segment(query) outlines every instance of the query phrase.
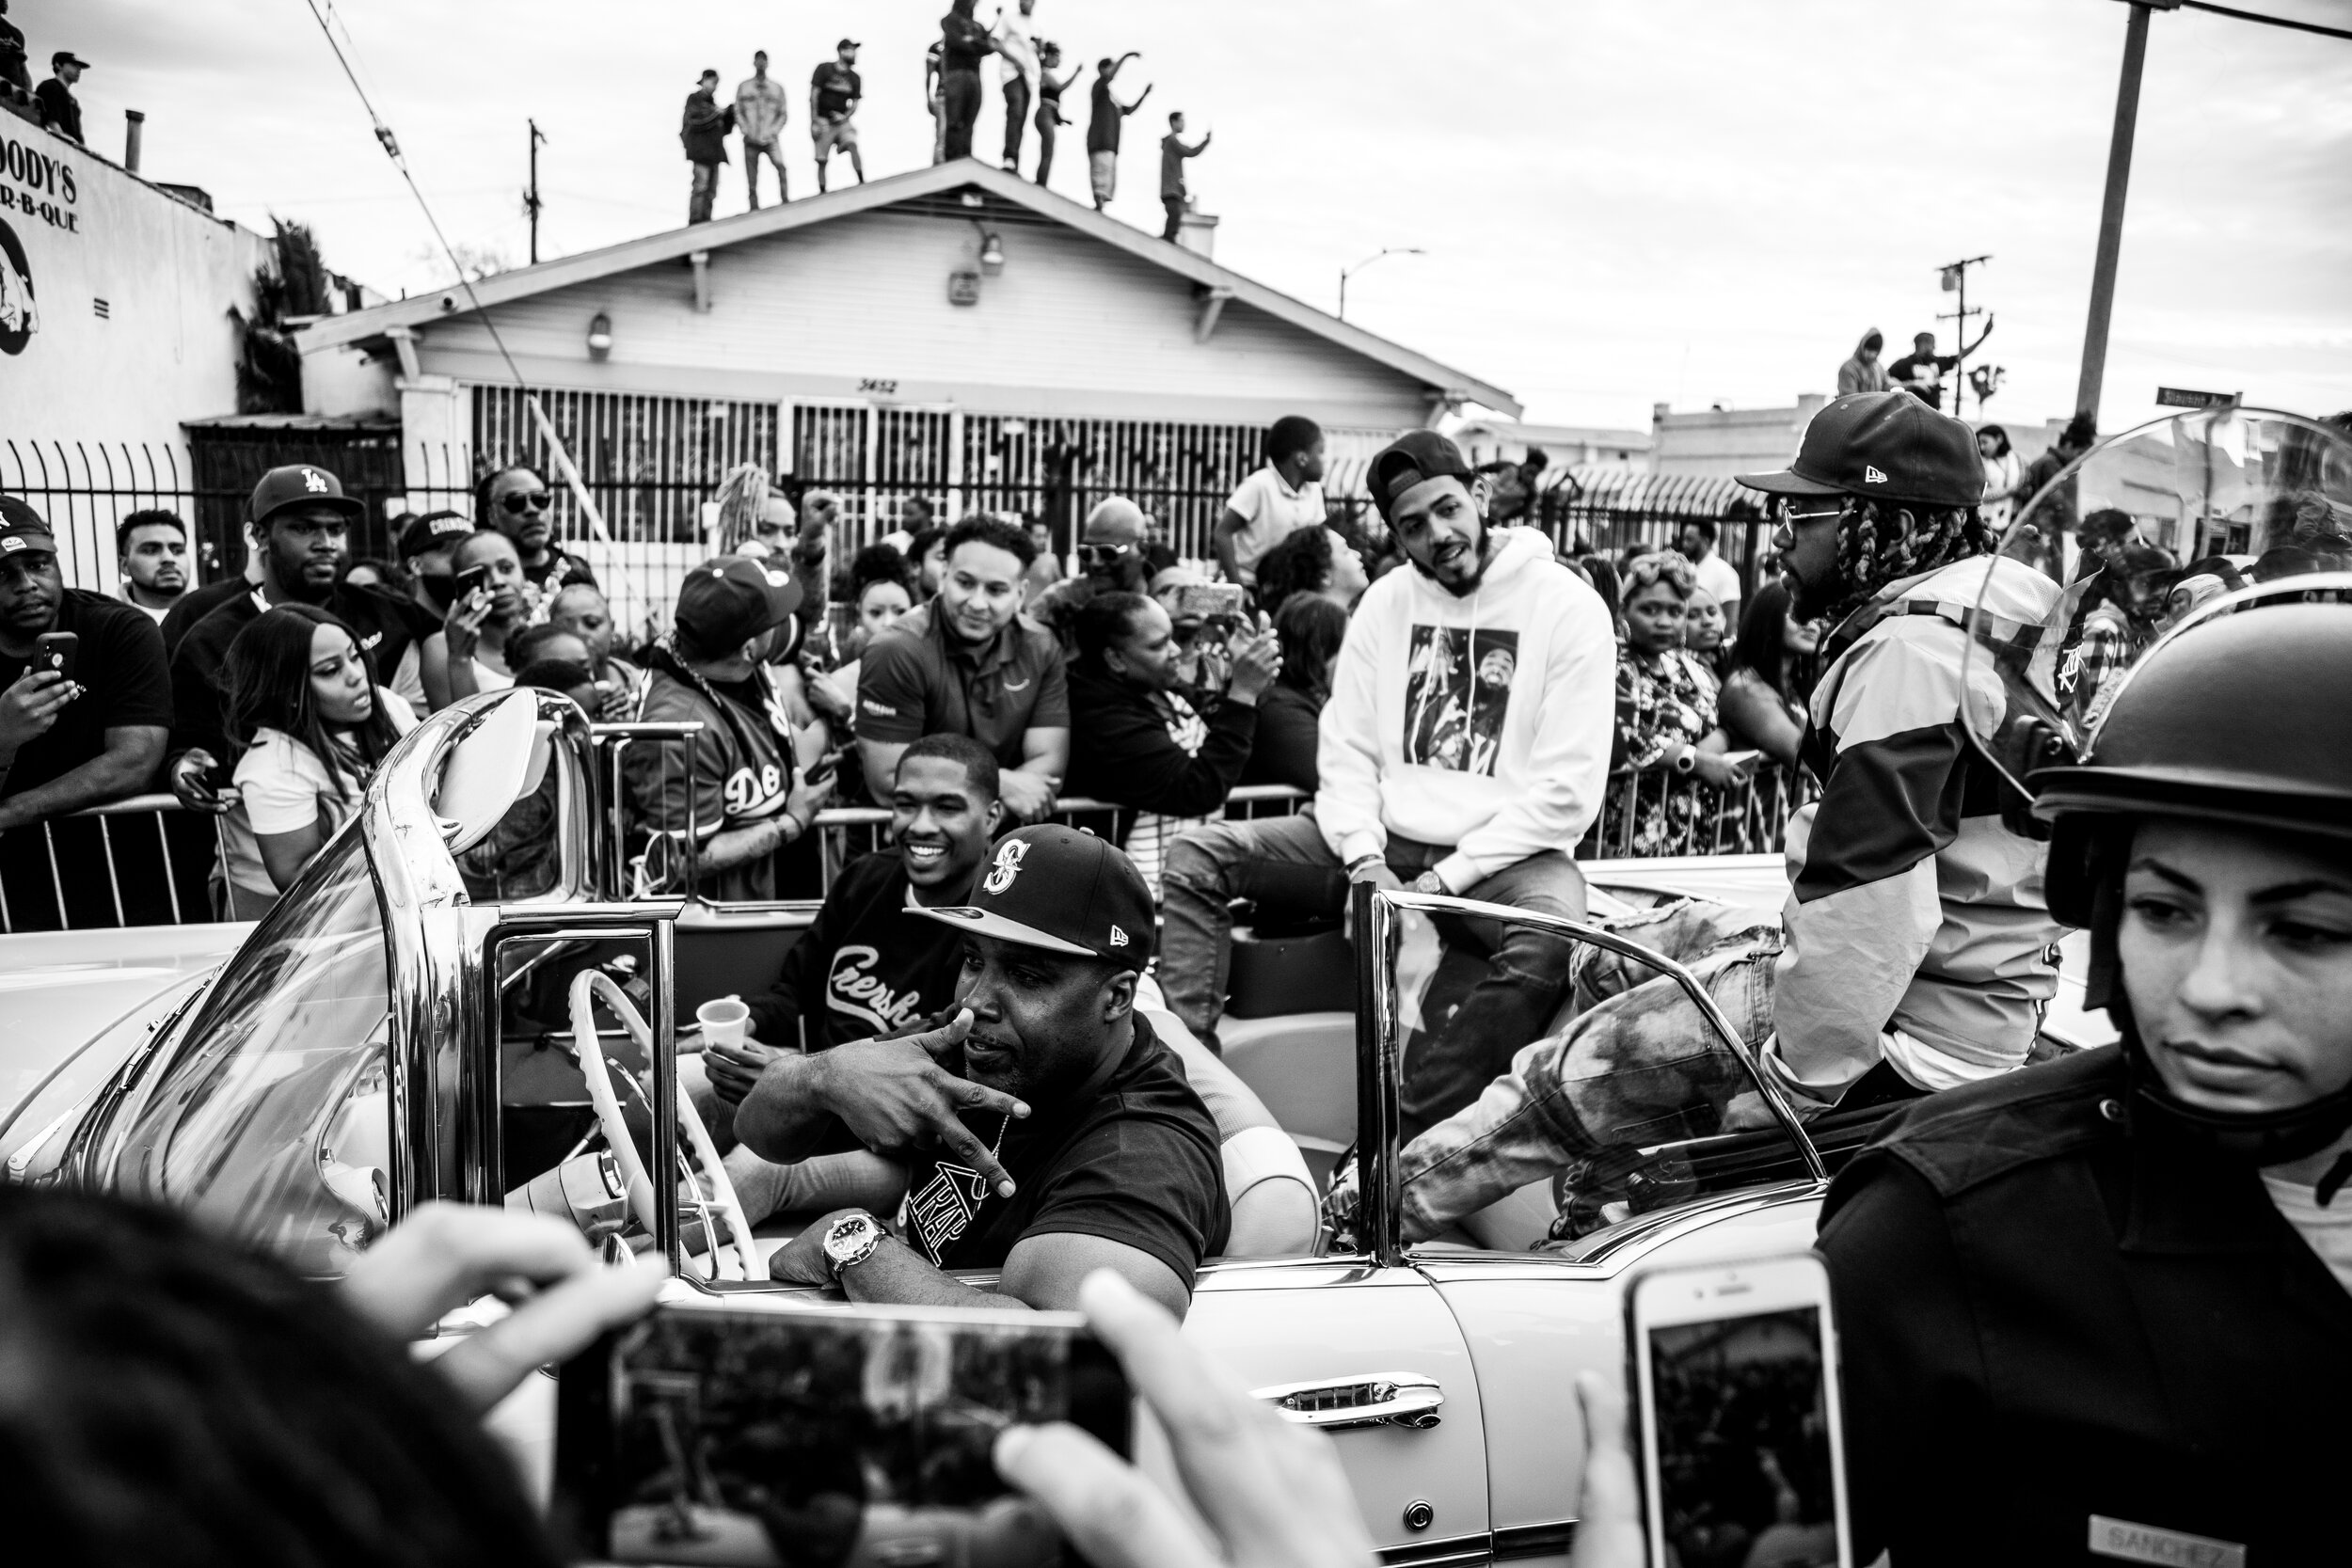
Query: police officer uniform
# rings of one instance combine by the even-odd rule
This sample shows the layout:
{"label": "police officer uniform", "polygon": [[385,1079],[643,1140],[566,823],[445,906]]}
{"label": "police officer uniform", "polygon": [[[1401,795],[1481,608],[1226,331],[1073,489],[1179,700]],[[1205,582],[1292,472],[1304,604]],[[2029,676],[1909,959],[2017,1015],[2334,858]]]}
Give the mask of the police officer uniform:
{"label": "police officer uniform", "polygon": [[[1865,1148],[1831,1186],[1819,1241],[1834,1282],[1846,1390],[1856,1562],[1887,1549],[1899,1568],[1959,1562],[2248,1564],[2352,1561],[2352,1293],[2266,1192],[2263,1168],[2320,1154],[2352,1126],[2352,1089],[2282,1112],[2219,1114],[2171,1096],[2138,1042],[2116,963],[2122,880],[2136,819],[2159,813],[2336,839],[2352,838],[2352,734],[2338,706],[2352,677],[2352,606],[2285,603],[2215,616],[2148,657],[2117,697],[2083,764],[2031,772],[2036,815],[2053,822],[2047,887],[2052,912],[2093,934],[2090,1002],[2108,1006],[2123,1041],[1921,1101]],[[2352,1168],[2346,1160],[2316,1186],[2324,1206]]]}

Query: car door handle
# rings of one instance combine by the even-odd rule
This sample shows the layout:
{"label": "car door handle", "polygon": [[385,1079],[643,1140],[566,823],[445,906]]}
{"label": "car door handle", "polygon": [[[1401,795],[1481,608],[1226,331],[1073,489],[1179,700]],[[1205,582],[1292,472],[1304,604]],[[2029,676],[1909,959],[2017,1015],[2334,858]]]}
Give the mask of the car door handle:
{"label": "car door handle", "polygon": [[1286,1420],[1329,1430],[1386,1424],[1416,1430],[1438,1426],[1444,1395],[1436,1380],[1411,1372],[1378,1372],[1269,1386],[1252,1390],[1252,1397],[1272,1403]]}

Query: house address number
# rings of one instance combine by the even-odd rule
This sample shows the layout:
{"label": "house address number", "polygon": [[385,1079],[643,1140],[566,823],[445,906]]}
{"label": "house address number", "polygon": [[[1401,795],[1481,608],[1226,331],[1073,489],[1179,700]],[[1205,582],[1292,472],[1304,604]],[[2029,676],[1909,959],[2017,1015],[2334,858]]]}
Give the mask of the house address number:
{"label": "house address number", "polygon": [[888,397],[898,395],[898,382],[894,379],[862,378],[858,386],[859,392]]}

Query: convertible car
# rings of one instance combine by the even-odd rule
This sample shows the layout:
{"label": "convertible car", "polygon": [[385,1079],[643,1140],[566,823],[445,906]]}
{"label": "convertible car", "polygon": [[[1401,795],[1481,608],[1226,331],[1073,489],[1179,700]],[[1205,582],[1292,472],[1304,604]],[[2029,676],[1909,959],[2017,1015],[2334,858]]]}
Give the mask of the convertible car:
{"label": "convertible car", "polygon": [[[612,747],[660,738],[599,734],[561,696],[514,689],[469,699],[425,721],[379,770],[361,811],[259,926],[0,938],[0,1151],[9,1181],[78,1182],[172,1204],[276,1250],[307,1274],[331,1276],[413,1206],[437,1197],[566,1212],[609,1250],[660,1247],[692,1290],[770,1291],[763,1257],[789,1226],[745,1227],[677,1075],[699,1002],[764,987],[814,911],[808,904],[715,909],[686,899],[626,899],[620,825],[612,808]],[[1578,1370],[1620,1368],[1622,1283],[1635,1267],[1806,1247],[1825,1180],[1878,1114],[1800,1124],[1757,1078],[1770,1123],[1732,1132],[1697,1119],[1631,1155],[1623,1201],[1598,1228],[1559,1236],[1551,1194],[1539,1182],[1426,1244],[1403,1243],[1396,1193],[1398,1065],[1445,977],[1449,924],[1482,911],[1464,900],[1364,891],[1352,944],[1337,932],[1244,934],[1237,942],[1223,1061],[1288,1141],[1281,1159],[1228,1160],[1235,1202],[1267,1172],[1321,1186],[1352,1156],[1362,1199],[1345,1249],[1313,1226],[1259,1227],[1252,1256],[1213,1259],[1200,1272],[1186,1329],[1295,1419],[1332,1431],[1385,1561],[1426,1564],[1564,1558],[1572,1533],[1581,1439],[1570,1384]],[[1552,923],[1565,933],[1696,984],[1606,929],[1606,915],[1691,893],[1776,914],[1786,889],[1775,860],[1591,863],[1596,924]],[[2048,1022],[2055,1050],[2105,1037],[2068,990]],[[1749,1057],[1719,1015],[1726,1048]],[[1146,1433],[1143,1463],[1166,1465]]]}

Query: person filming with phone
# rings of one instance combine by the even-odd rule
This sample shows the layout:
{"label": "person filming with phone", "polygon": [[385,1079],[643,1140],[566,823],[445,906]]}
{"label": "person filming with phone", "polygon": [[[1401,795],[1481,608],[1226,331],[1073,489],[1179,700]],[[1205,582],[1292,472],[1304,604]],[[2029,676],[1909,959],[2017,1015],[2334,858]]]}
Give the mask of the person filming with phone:
{"label": "person filming with phone", "polygon": [[[1055,824],[1020,829],[998,841],[966,905],[916,911],[964,936],[955,1018],[944,1028],[848,1043],[771,1064],[736,1113],[736,1132],[756,1154],[781,1163],[857,1146],[909,1162],[903,1230],[893,1232],[866,1211],[845,1210],[818,1222],[772,1257],[773,1277],[797,1285],[839,1285],[853,1301],[955,1307],[1071,1308],[1087,1275],[1105,1267],[1172,1314],[1185,1311],[1199,1263],[1224,1248],[1230,1223],[1216,1124],[1176,1057],[1135,1003],[1152,946],[1152,909],[1142,878],[1123,853],[1098,837]],[[945,1270],[1000,1268],[994,1287],[977,1290]]]}
{"label": "person filming with phone", "polygon": [[403,693],[414,702],[420,695],[430,710],[436,711],[461,698],[512,687],[515,666],[508,657],[508,641],[529,624],[532,589],[518,549],[504,533],[482,530],[467,536],[453,549],[453,595],[440,630],[423,642],[417,690]]}
{"label": "person filming with phone", "polygon": [[1616,669],[1616,698],[1620,764],[1637,776],[1630,827],[1630,852],[1639,855],[1707,852],[1723,789],[1743,783],[1754,774],[1755,754],[1728,755],[1728,737],[1717,722],[1718,683],[1704,662],[1685,647],[1688,610],[1697,588],[1692,565],[1680,554],[1657,550],[1629,562],[1622,580],[1627,640]]}
{"label": "person filming with phone", "polygon": [[168,735],[172,709],[161,634],[142,610],[92,592],[64,587],[56,540],[42,516],[19,499],[0,496],[0,885],[13,929],[117,923],[105,847],[94,821],[58,823],[48,832],[21,831],[76,811],[132,796],[151,786]]}

